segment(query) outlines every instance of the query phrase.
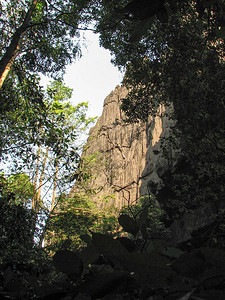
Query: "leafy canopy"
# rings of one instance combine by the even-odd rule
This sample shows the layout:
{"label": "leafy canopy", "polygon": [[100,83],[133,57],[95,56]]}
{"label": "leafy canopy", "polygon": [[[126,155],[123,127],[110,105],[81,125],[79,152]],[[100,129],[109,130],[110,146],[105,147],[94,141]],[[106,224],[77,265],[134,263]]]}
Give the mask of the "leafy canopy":
{"label": "leafy canopy", "polygon": [[1,2],[0,9],[1,14],[0,23],[1,30],[0,33],[1,46],[0,44],[0,100],[3,104],[2,108],[3,112],[17,107],[19,98],[24,98],[28,105],[35,105],[43,108],[43,100],[44,96],[39,84],[39,78],[36,76],[40,73],[58,79],[63,75],[66,65],[72,63],[73,60],[81,55],[80,46],[81,39],[80,32],[87,29],[87,25],[91,22],[93,12],[98,2],[87,0],[73,1],[69,0],[65,1],[48,0],[50,1],[34,0],[27,1],[23,0],[18,1],[5,1]]}
{"label": "leafy canopy", "polygon": [[[130,122],[137,121],[141,119],[147,121],[150,114],[154,114],[160,104],[172,106],[174,111],[172,117],[176,119],[176,124],[171,137],[174,143],[173,147],[177,147],[182,151],[180,164],[177,165],[177,172],[171,169],[165,180],[173,191],[173,197],[177,194],[178,199],[164,199],[165,203],[179,202],[190,209],[198,206],[201,201],[220,201],[223,197],[224,191],[223,187],[225,164],[224,116],[225,112],[224,85],[224,52],[225,48],[223,32],[225,6],[223,1],[199,1],[163,1],[167,11],[167,20],[163,21],[158,17],[153,16],[140,19],[133,15],[129,16],[125,15],[118,5],[114,10],[110,6],[111,1],[105,4],[105,8],[102,12],[102,19],[97,27],[99,31],[102,45],[110,50],[114,56],[114,63],[127,68],[124,83],[129,89],[128,97],[123,100],[122,109],[127,113],[127,118]],[[140,1],[139,5],[143,8],[147,5],[145,1]],[[106,31],[102,28],[109,24]],[[124,8],[128,3],[123,3]]]}
{"label": "leafy canopy", "polygon": [[91,1],[84,0],[78,1],[57,1],[53,0],[47,1],[28,1],[21,0],[17,1],[9,1],[1,3],[1,45],[0,52],[2,56],[6,53],[15,35],[20,27],[23,23],[30,9],[34,6],[30,18],[23,29],[23,34],[20,38],[18,53],[14,63],[15,67],[14,70],[19,69],[20,71],[24,70],[28,70],[35,73],[40,72],[44,74],[48,74],[57,76],[60,72],[64,70],[66,64],[71,62],[79,53],[79,30],[85,29],[91,17],[91,9],[90,5]]}

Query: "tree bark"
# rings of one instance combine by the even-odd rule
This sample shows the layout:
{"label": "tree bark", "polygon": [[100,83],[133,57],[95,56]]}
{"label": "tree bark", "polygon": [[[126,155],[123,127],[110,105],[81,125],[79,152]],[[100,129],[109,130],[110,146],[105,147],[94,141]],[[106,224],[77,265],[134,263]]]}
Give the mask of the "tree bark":
{"label": "tree bark", "polygon": [[37,5],[38,1],[39,0],[33,0],[29,9],[27,12],[23,22],[21,26],[17,28],[15,32],[12,37],[11,41],[8,47],[7,48],[5,53],[0,61],[0,90],[2,86],[7,75],[11,68],[18,53],[22,39],[23,34],[24,34],[29,27],[29,24],[33,13]]}
{"label": "tree bark", "polygon": [[53,195],[52,200],[51,207],[49,211],[49,215],[44,228],[39,241],[39,245],[41,248],[45,237],[47,226],[52,215],[52,214],[54,207],[55,203],[56,189],[57,180],[58,172],[58,168],[59,160],[57,157],[55,172],[53,187]]}
{"label": "tree bark", "polygon": [[39,183],[38,191],[36,201],[36,205],[35,212],[37,213],[39,208],[39,204],[41,192],[41,189],[44,175],[45,167],[47,159],[49,147],[47,147],[43,163],[42,170]]}
{"label": "tree bark", "polygon": [[32,205],[32,209],[34,212],[35,206],[36,195],[37,183],[38,173],[39,169],[40,155],[41,146],[39,145],[37,156],[37,162],[35,176],[33,191]]}
{"label": "tree bark", "polygon": [[55,174],[53,188],[53,194],[51,206],[50,211],[50,217],[52,212],[53,211],[55,202],[56,188],[57,181],[58,171],[58,166],[59,160],[57,157],[56,165]]}

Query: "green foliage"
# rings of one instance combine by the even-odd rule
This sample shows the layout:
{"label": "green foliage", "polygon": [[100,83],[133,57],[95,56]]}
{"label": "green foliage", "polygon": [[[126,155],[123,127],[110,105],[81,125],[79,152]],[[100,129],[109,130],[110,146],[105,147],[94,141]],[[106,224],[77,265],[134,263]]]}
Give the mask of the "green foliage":
{"label": "green foliage", "polygon": [[196,11],[196,16],[200,22],[204,23],[210,27],[212,25],[211,20],[212,14],[216,20],[217,27],[214,33],[214,38],[221,33],[220,38],[224,30],[224,0],[206,1],[198,0],[192,1],[186,0],[181,2],[176,0],[154,1],[127,1],[129,0],[119,1],[110,0],[101,2],[102,7],[99,12],[99,17],[96,28],[100,35],[100,43],[107,49],[109,49],[114,57],[113,62],[120,67],[127,66],[130,62],[134,62],[144,57],[149,57],[154,58],[158,47],[166,47],[166,39],[154,40],[155,32],[159,38],[164,28],[168,28],[171,33],[175,29],[170,27],[170,22],[176,19],[179,14],[184,21],[187,12],[182,8],[187,7],[195,7]]}
{"label": "green foliage", "polygon": [[80,278],[83,271],[83,263],[79,256],[72,252],[67,250],[62,250],[57,252],[56,252],[53,258],[53,263],[54,265],[59,271],[67,274],[69,278],[75,280]]}
{"label": "green foliage", "polygon": [[[0,206],[1,221],[0,228],[0,246],[1,256],[0,267],[2,283],[0,291],[4,290],[4,295],[16,298],[29,299],[38,293],[39,285],[45,281],[50,282],[54,275],[46,253],[40,247],[45,231],[46,218],[57,205],[57,197],[50,203],[48,195],[42,193],[41,198],[37,200],[39,188],[47,193],[53,183],[57,195],[68,189],[71,181],[75,180],[74,175],[77,170],[79,158],[79,143],[74,144],[86,130],[94,118],[86,118],[87,103],[81,103],[74,107],[68,100],[72,95],[72,89],[65,87],[62,81],[51,83],[48,87],[43,104],[43,110],[18,96],[17,106],[10,110],[7,103],[1,116],[1,153],[2,163],[7,162],[8,169],[14,168],[11,172],[11,176],[5,177],[3,173],[0,178]],[[79,221],[84,222],[83,227],[93,223],[97,217],[89,219],[89,214],[77,218],[76,222],[72,222],[73,213],[70,220],[71,226],[75,223],[79,229]],[[73,230],[66,227],[66,234],[62,236],[63,244],[65,235]],[[102,228],[108,225],[103,216]],[[35,182],[36,171],[39,176],[39,181]],[[47,151],[47,163],[44,163]],[[7,167],[3,163],[1,168]],[[66,223],[66,216],[62,222]],[[32,177],[34,184],[30,183]],[[42,183],[40,178],[43,173]],[[56,165],[58,168],[56,173]]]}
{"label": "green foliage", "polygon": [[119,220],[120,225],[123,227],[124,231],[128,232],[132,234],[134,239],[142,239],[144,242],[143,247],[147,247],[146,246],[151,239],[158,239],[165,238],[167,233],[166,229],[163,222],[164,212],[159,206],[156,200],[150,196],[150,197],[146,196],[139,199],[138,203],[131,205],[123,207],[120,213]]}
{"label": "green foliage", "polygon": [[116,230],[118,226],[117,223],[116,212],[110,208],[100,209],[97,206],[86,194],[79,193],[70,198],[62,198],[58,203],[57,208],[52,215],[47,224],[45,240],[46,246],[48,249],[54,252],[59,249],[77,249],[89,242],[91,234],[91,232],[112,232]]}
{"label": "green foliage", "polygon": [[50,103],[54,102],[52,101],[62,102],[69,101],[72,97],[73,89],[66,87],[62,81],[52,81],[47,87],[47,92],[49,104]]}
{"label": "green foliage", "polygon": [[[43,90],[39,87],[38,88],[34,87],[39,81],[38,77],[33,76],[33,83],[24,83],[24,86],[30,94],[29,95],[25,94],[20,95],[20,93],[15,86],[12,93],[8,91],[5,87],[0,91],[1,103],[0,132],[0,159],[6,159],[12,152],[15,158],[17,156],[23,156],[31,152],[29,151],[31,145],[35,145],[39,136],[38,134],[40,129],[41,123],[44,123],[46,114],[44,110],[43,103],[40,106],[40,100],[42,101],[44,94]],[[13,82],[9,82],[9,86],[11,86]],[[16,102],[13,99],[15,96]]]}
{"label": "green foliage", "polygon": [[0,272],[1,276],[1,289],[0,294],[2,299],[30,299],[36,295],[39,285],[42,284],[48,280],[50,282],[53,277],[54,272],[51,267],[51,262],[42,249],[34,248],[25,248],[23,244],[17,244],[12,247],[7,247],[1,248]]}
{"label": "green foliage", "polygon": [[21,203],[17,204],[14,201],[13,195],[9,192],[8,197],[1,197],[1,247],[9,247],[15,248],[18,244],[22,244],[25,248],[28,244],[30,249],[33,244],[33,239],[32,224],[33,216],[32,212],[24,207]]}
{"label": "green foliage", "polygon": [[0,183],[1,191],[0,189],[1,197],[3,198],[7,198],[9,194],[13,195],[14,200],[15,204],[22,204],[24,205],[30,203],[30,201],[33,195],[33,185],[30,181],[30,179],[28,175],[21,173],[17,173],[19,174],[12,175],[7,178],[2,173],[0,176]]}
{"label": "green foliage", "polygon": [[43,108],[43,102],[44,94],[43,89],[40,85],[40,77],[34,74],[30,74],[24,71],[23,73],[19,73],[18,78],[16,74],[9,74],[8,77],[3,86],[0,90],[1,110],[1,114],[9,113],[14,111],[21,106],[21,104],[27,107],[27,109],[31,109],[35,111],[40,114]]}
{"label": "green foliage", "polygon": [[[177,248],[169,247],[165,242],[160,244],[152,249],[148,248],[144,253],[136,249],[131,250],[126,248],[120,239],[116,239],[109,235],[97,233],[92,233],[92,238],[88,246],[81,250],[76,252],[68,250],[63,250],[57,251],[52,260],[53,265],[56,269],[54,277],[44,284],[39,280],[40,285],[36,288],[32,283],[29,292],[29,296],[36,295],[37,299],[47,299],[56,298],[63,299],[72,295],[76,299],[81,299],[85,297],[88,299],[125,299],[146,299],[150,297],[157,299],[193,299],[197,298],[204,299],[214,299],[215,295],[219,299],[224,297],[224,277],[225,255],[223,250],[202,246],[185,252]],[[28,286],[24,286],[24,299],[28,299],[27,294]],[[16,293],[22,292],[18,284],[15,288]],[[9,291],[4,287],[4,295],[9,295]],[[8,275],[5,270],[4,279]]]}
{"label": "green foliage", "polygon": [[[111,236],[97,233],[92,233],[92,240],[89,242],[88,247],[76,253],[78,258],[68,251],[62,254],[68,258],[72,256],[71,263],[75,264],[74,270],[78,270],[79,277],[83,278],[82,282],[76,280],[79,288],[76,290],[77,300],[85,295],[93,299],[104,299],[104,297],[111,299],[118,297],[124,297],[130,299],[146,299],[153,296],[157,299],[175,299],[188,298],[213,299],[215,295],[221,298],[224,296],[224,271],[225,257],[224,250],[214,248],[206,243],[204,238],[199,239],[200,236],[210,239],[209,228],[204,228],[198,235],[194,234],[192,239],[180,248],[176,248],[169,246],[165,240],[151,240],[149,247],[143,249],[136,247],[130,248],[131,244],[136,244],[133,239],[117,238],[116,239]],[[130,232],[130,220],[126,217],[125,223]],[[70,277],[70,269],[63,270]],[[83,262],[84,269],[82,273],[81,263],[80,258]],[[215,223],[211,229],[215,234]],[[217,225],[222,226],[221,219]],[[143,209],[140,214],[146,214]],[[192,249],[189,248],[191,243]]]}
{"label": "green foliage", "polygon": [[[73,147],[73,142],[91,121],[85,115],[87,104],[83,103],[74,108],[69,102],[72,91],[60,81],[51,83],[45,96],[38,84],[39,80],[32,72],[50,73],[56,76],[78,52],[72,38],[76,37],[78,24],[89,22],[93,13],[98,22],[97,29],[101,35],[101,44],[114,54],[114,63],[127,68],[124,82],[129,88],[133,87],[123,103],[123,107],[132,122],[141,119],[147,120],[149,114],[154,114],[161,103],[174,105],[174,116],[177,121],[174,133],[178,146],[182,151],[182,158],[174,170],[169,170],[164,179],[165,186],[156,196],[165,211],[168,223],[205,202],[213,200],[215,204],[224,200],[224,73],[224,41],[218,38],[224,35],[224,0],[208,1],[116,1],[100,1],[80,1],[72,2],[58,1],[48,2],[38,1],[29,24],[25,32],[22,46],[1,91],[2,106],[1,123],[1,156],[13,153],[22,158],[28,169],[38,156],[36,145],[43,144],[42,160],[46,149],[50,148],[50,158],[47,171],[53,170],[54,176],[59,178],[63,187],[70,179],[72,165],[74,167],[72,177],[88,183],[86,191],[90,191],[93,180],[91,170],[100,159],[97,155],[82,160],[82,167],[89,164],[89,168],[77,169],[78,160],[77,147]],[[0,176],[0,271],[1,281],[0,296],[13,299],[178,299],[224,299],[225,264],[224,245],[224,211],[215,206],[215,221],[205,227],[191,231],[191,239],[181,245],[170,245],[164,223],[165,215],[155,199],[146,196],[134,205],[123,208],[118,220],[123,229],[119,237],[115,213],[112,209],[100,210],[89,200],[88,195],[79,193],[72,198],[57,197],[54,209],[47,222],[46,249],[56,252],[51,263],[42,250],[34,245],[34,226],[37,219],[28,207],[33,187],[25,174],[16,172],[12,177]],[[2,25],[0,53],[2,58],[31,4],[27,0],[0,4]],[[58,161],[61,172],[55,173]],[[110,231],[110,235],[102,234]]]}
{"label": "green foliage", "polygon": [[[75,3],[72,1],[52,1],[48,4],[38,0],[29,21],[24,29],[23,42],[15,63],[18,68],[26,69],[32,72],[40,72],[53,75],[58,76],[59,72],[64,70],[66,64],[71,62],[79,53],[78,39],[79,35],[79,24],[82,23],[81,27],[85,27],[90,18],[90,10],[88,10],[89,1],[78,1]],[[3,30],[1,32],[1,54],[3,55],[7,49],[19,27],[25,19],[26,14],[33,5],[32,1],[25,1],[21,0],[2,4],[1,9],[2,15],[1,22]]]}
{"label": "green foliage", "polygon": [[[105,47],[111,50],[115,57],[114,61],[117,65],[126,67],[124,83],[129,89],[129,94],[122,102],[122,109],[126,112],[128,121],[136,122],[141,119],[147,121],[149,115],[154,115],[161,104],[174,109],[173,117],[176,121],[176,125],[172,130],[175,140],[173,147],[181,153],[180,161],[176,168],[171,169],[166,180],[165,185],[173,196],[164,195],[167,208],[171,202],[171,211],[175,206],[174,216],[180,215],[187,210],[194,208],[204,202],[213,201],[221,202],[224,196],[225,145],[224,136],[225,131],[223,118],[225,113],[224,86],[224,40],[218,37],[218,31],[224,23],[224,11],[225,7],[223,1],[172,1],[176,6],[174,12],[168,15],[167,23],[155,19],[153,23],[140,29],[142,21],[131,17],[123,19],[124,10],[120,21],[109,28],[108,32],[99,27],[102,43]],[[112,16],[115,10],[109,8],[103,16],[103,23],[111,18],[111,22],[116,21]],[[144,1],[136,4],[143,8],[147,5]],[[151,19],[147,18],[143,21],[151,23]],[[139,37],[135,32],[135,28],[139,33]],[[126,3],[120,4],[125,7]]]}
{"label": "green foliage", "polygon": [[[48,85],[45,97],[43,111],[36,109],[33,105],[29,105],[22,97],[18,101],[18,106],[12,110],[3,114],[2,115],[0,131],[1,131],[1,153],[3,162],[9,161],[7,165],[12,169],[11,173],[24,172],[29,171],[34,182],[35,174],[38,170],[39,177],[44,170],[43,189],[46,185],[50,186],[53,182],[57,163],[58,167],[57,176],[57,189],[62,193],[67,189],[73,178],[78,166],[80,146],[82,140],[76,143],[88,128],[95,118],[87,118],[86,115],[88,104],[83,102],[74,107],[68,100],[72,97],[72,89],[68,88],[60,81],[54,81]],[[45,160],[46,151],[48,156]],[[45,163],[45,169],[42,168]]]}
{"label": "green foliage", "polygon": [[3,173],[0,176],[0,191],[1,221],[1,235],[2,243],[7,245],[8,249],[13,248],[21,244],[21,247],[27,248],[32,248],[34,244],[34,239],[37,239],[39,237],[41,228],[40,224],[36,224],[38,226],[35,226],[35,213],[31,208],[31,202],[33,195],[33,185],[30,181],[29,175],[21,174],[17,174],[7,177]]}
{"label": "green foliage", "polygon": [[[0,12],[1,15],[0,24],[1,29],[0,36],[1,43],[0,48],[0,74],[1,78],[0,91],[1,113],[9,113],[16,110],[21,106],[21,100],[26,108],[30,110],[32,108],[34,115],[30,121],[36,120],[35,114],[43,120],[44,116],[40,113],[45,107],[43,103],[44,97],[44,93],[40,85],[40,80],[38,74],[42,73],[58,80],[61,78],[64,73],[66,65],[70,63],[75,59],[81,56],[80,44],[81,44],[80,32],[86,29],[92,20],[92,14],[95,10],[97,5],[95,1],[84,0],[78,1],[57,1],[53,0],[48,3],[44,1],[28,1],[20,0],[1,3]],[[5,138],[0,139],[0,150],[5,144]],[[65,97],[65,89],[63,92]]]}
{"label": "green foliage", "polygon": [[47,279],[48,273],[50,274],[49,262],[47,257],[42,249],[38,249],[34,244],[34,215],[32,211],[26,207],[27,200],[30,196],[28,191],[22,189],[24,182],[28,178],[23,174],[20,174],[6,178],[1,174],[0,185],[0,256],[1,296],[12,297],[12,299],[16,299],[20,298],[27,299],[34,293],[35,285]]}
{"label": "green foliage", "polygon": [[[46,257],[43,251],[34,247],[29,238],[30,220],[26,212],[26,207],[22,206],[15,212],[12,195],[9,194],[7,200],[5,196],[1,198],[1,204],[10,206],[10,210],[3,208],[3,220],[9,221],[1,225],[1,259],[0,263],[1,281],[0,295],[6,298],[19,299],[48,299],[55,298],[64,299],[72,295],[76,300],[85,297],[89,299],[114,299],[118,298],[133,299],[146,299],[150,297],[169,299],[191,298],[210,299],[224,297],[224,277],[225,255],[223,249],[219,249],[214,240],[224,237],[224,212],[221,211],[221,217],[212,226],[193,233],[193,238],[185,244],[178,247],[171,247],[166,240],[159,240],[154,236],[148,236],[149,246],[143,247],[146,241],[145,231],[147,232],[149,224],[156,222],[156,228],[161,227],[159,221],[163,213],[157,206],[155,200],[145,197],[141,199],[139,204],[123,209],[123,218],[119,217],[119,221],[126,231],[137,236],[137,231],[133,232],[135,223],[140,233],[138,239],[121,237],[116,238],[112,235],[93,232],[96,219],[92,222],[92,232],[86,231],[88,235],[87,246],[75,250],[68,238],[51,259]],[[80,196],[76,198],[62,199],[57,212],[50,220],[49,225],[55,222],[53,236],[58,234],[58,241],[66,231],[72,236],[81,232],[79,226],[88,221],[95,206]],[[18,217],[20,221],[15,228],[10,228]],[[1,195],[7,194],[2,187]],[[7,243],[5,239],[10,239],[13,244]],[[87,235],[79,236],[85,240]],[[15,235],[6,234],[7,230]],[[18,213],[22,209],[22,215]],[[72,218],[67,218],[70,214]],[[18,224],[23,227],[18,228]]]}

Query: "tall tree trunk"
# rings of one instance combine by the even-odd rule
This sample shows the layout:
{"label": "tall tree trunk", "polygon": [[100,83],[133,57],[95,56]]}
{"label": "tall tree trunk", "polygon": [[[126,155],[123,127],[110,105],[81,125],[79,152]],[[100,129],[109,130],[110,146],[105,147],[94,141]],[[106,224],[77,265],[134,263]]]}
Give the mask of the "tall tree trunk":
{"label": "tall tree trunk", "polygon": [[54,208],[55,203],[56,189],[57,182],[58,170],[58,166],[59,160],[57,156],[56,163],[55,174],[53,186],[53,194],[51,206],[50,211],[50,217],[51,215],[51,214]]}
{"label": "tall tree trunk", "polygon": [[0,61],[0,90],[6,77],[18,53],[22,39],[23,34],[24,34],[29,27],[29,24],[33,13],[37,5],[38,1],[39,0],[33,0],[21,26],[17,28],[15,32],[12,37],[11,42],[7,48],[5,53]]}
{"label": "tall tree trunk", "polygon": [[[38,186],[38,188],[37,197],[34,193],[35,199],[34,197],[32,200],[32,206],[34,214],[33,222],[32,227],[33,236],[35,237],[36,224],[38,219],[38,211],[40,206],[39,201],[40,203],[40,197],[42,184],[44,175],[45,167],[47,159],[49,147],[47,147],[43,163],[42,170],[39,183]],[[40,158],[40,152],[39,154],[39,160]],[[34,203],[34,209],[33,207],[33,202]],[[37,168],[36,172],[38,170],[38,166]],[[33,201],[33,199],[34,199],[34,202]],[[36,198],[36,202],[35,200]]]}
{"label": "tall tree trunk", "polygon": [[44,240],[47,228],[47,226],[52,215],[53,210],[55,205],[56,189],[57,182],[58,170],[59,159],[57,157],[56,164],[55,173],[53,187],[53,194],[51,206],[49,213],[49,215],[44,228],[39,241],[39,245],[41,248]]}
{"label": "tall tree trunk", "polygon": [[41,189],[44,175],[45,167],[47,159],[49,147],[47,147],[43,163],[42,170],[39,183],[38,192],[37,191],[36,206],[35,211],[37,214],[39,207],[40,197],[41,193]]}
{"label": "tall tree trunk", "polygon": [[36,192],[37,188],[37,182],[39,167],[40,158],[40,154],[41,146],[39,145],[37,156],[37,162],[35,174],[35,178],[34,182],[33,191],[32,206],[32,209],[34,212],[35,208]]}
{"label": "tall tree trunk", "polygon": [[18,49],[19,51],[19,47],[18,47],[15,52],[13,57],[9,60],[8,64],[6,65],[4,70],[3,71],[3,72],[2,71],[3,68],[2,67],[1,69],[2,65],[0,65],[0,73],[1,71],[2,73],[1,73],[0,80],[0,90],[10,70],[12,65],[13,65],[14,59],[16,58],[18,50],[17,52]]}

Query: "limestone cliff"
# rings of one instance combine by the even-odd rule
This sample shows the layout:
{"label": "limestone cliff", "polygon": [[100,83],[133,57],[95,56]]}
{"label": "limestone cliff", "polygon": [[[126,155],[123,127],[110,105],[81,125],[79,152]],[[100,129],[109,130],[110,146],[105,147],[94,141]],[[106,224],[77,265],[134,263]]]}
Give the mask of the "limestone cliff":
{"label": "limestone cliff", "polygon": [[[168,116],[164,106],[159,107],[156,116],[150,116],[148,122],[142,122],[130,124],[124,121],[125,117],[124,113],[120,110],[121,99],[125,97],[128,92],[125,87],[117,86],[104,101],[103,113],[94,127],[90,130],[85,152],[83,156],[89,156],[97,152],[100,158],[99,166],[95,169],[91,186],[99,190],[96,196],[101,198],[111,194],[115,195],[115,205],[119,208],[123,206],[134,202],[141,196],[154,192],[154,189],[159,188],[163,185],[162,177],[165,172],[174,165],[174,155],[168,144],[166,144],[167,159],[162,152],[162,142],[165,137],[168,137],[172,122]],[[76,189],[76,184],[70,194],[72,195]]]}
{"label": "limestone cliff", "polygon": [[[170,142],[172,128],[175,122],[170,118],[171,108],[163,106],[160,106],[155,116],[150,116],[147,122],[131,123],[124,122],[125,116],[120,108],[121,100],[129,93],[125,87],[117,86],[115,90],[105,99],[102,116],[98,120],[95,126],[90,130],[88,141],[82,156],[85,162],[85,157],[92,157],[87,162],[92,175],[87,182],[82,185],[82,180],[78,180],[81,184],[76,183],[68,196],[72,196],[75,192],[84,192],[90,189],[94,189],[97,193],[92,195],[92,201],[96,200],[98,206],[101,207],[110,204],[118,208],[136,202],[140,196],[152,194],[151,193],[155,194],[160,206],[167,211],[167,205],[172,200],[179,201],[183,201],[184,197],[189,197],[189,195],[182,195],[183,197],[177,198],[171,193],[170,184],[172,174],[182,171],[185,166],[179,151],[175,151]],[[216,204],[212,201],[193,209],[190,209],[188,213],[184,213],[180,218],[171,220],[167,225],[169,229],[170,235],[167,242],[174,246],[178,244],[192,239],[192,230],[199,231],[204,230],[213,224],[215,213],[218,213],[218,209],[225,209],[224,201]],[[166,213],[170,213],[171,207]],[[107,197],[114,194],[114,197]]]}

